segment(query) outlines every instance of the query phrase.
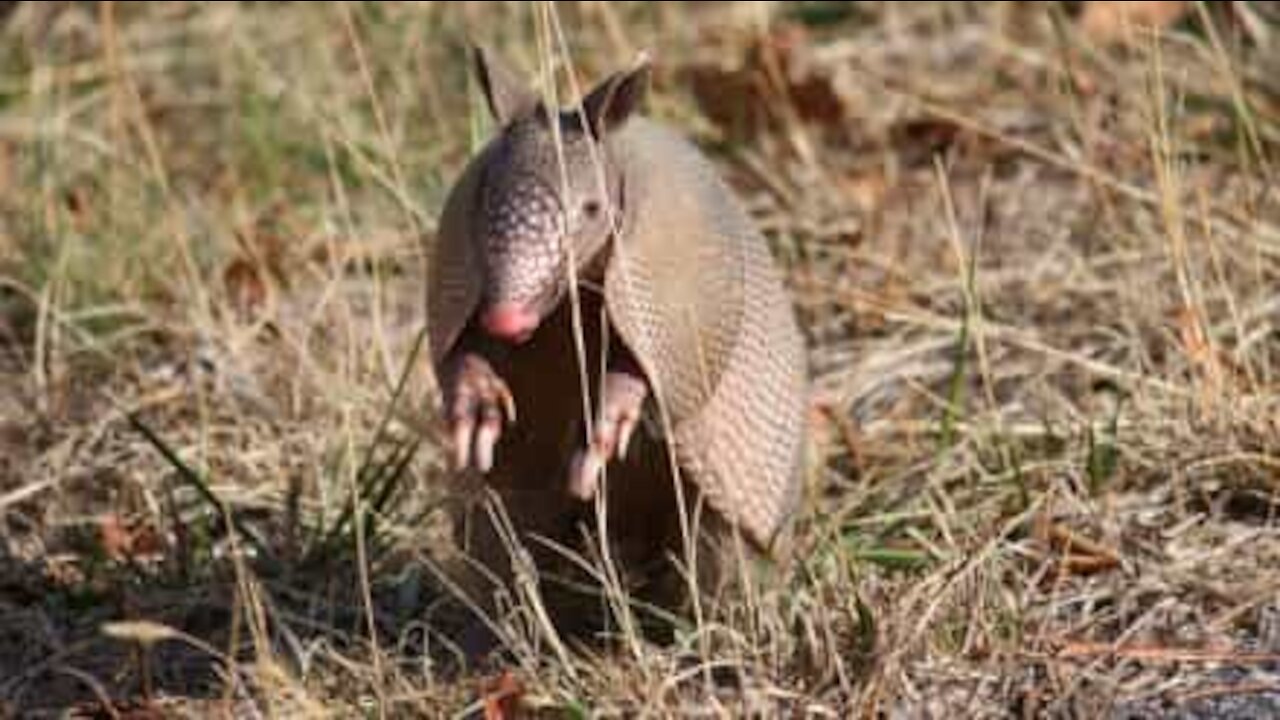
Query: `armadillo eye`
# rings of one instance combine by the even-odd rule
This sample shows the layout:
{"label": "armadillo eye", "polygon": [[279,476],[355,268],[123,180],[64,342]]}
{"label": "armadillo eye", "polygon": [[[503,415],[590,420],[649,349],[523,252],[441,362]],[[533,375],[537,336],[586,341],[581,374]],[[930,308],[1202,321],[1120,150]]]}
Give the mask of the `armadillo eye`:
{"label": "armadillo eye", "polygon": [[599,202],[595,200],[586,200],[583,205],[582,209],[586,217],[592,219],[596,218],[600,214],[601,207]]}

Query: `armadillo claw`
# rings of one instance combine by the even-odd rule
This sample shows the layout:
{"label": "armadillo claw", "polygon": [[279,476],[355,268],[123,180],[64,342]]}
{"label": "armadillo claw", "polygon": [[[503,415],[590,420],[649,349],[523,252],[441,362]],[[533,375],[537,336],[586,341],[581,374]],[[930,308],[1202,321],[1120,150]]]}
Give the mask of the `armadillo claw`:
{"label": "armadillo claw", "polygon": [[606,377],[603,403],[592,430],[591,442],[587,448],[578,451],[571,466],[569,481],[570,494],[586,501],[595,495],[598,479],[609,459],[625,459],[629,444],[640,418],[642,405],[647,394],[647,386],[643,380],[628,373],[610,372]]}
{"label": "armadillo claw", "polygon": [[460,359],[452,376],[448,404],[452,426],[453,458],[456,469],[461,470],[473,465],[482,473],[488,473],[493,467],[494,449],[501,434],[504,416],[509,423],[515,419],[515,402],[509,388],[484,359],[476,355],[466,355]]}
{"label": "armadillo claw", "polygon": [[455,469],[463,469],[469,465],[471,452],[471,443],[474,427],[474,423],[470,416],[465,416],[458,419],[453,430],[453,456]]}
{"label": "armadillo claw", "polygon": [[573,459],[570,470],[569,485],[570,494],[580,500],[586,501],[592,499],[595,494],[604,463],[600,453],[594,447],[578,451]]}
{"label": "armadillo claw", "polygon": [[493,450],[500,433],[499,423],[496,418],[486,418],[482,422],[478,430],[475,434],[475,460],[476,468],[482,473],[488,473],[493,467]]}
{"label": "armadillo claw", "polygon": [[514,424],[517,420],[515,399],[506,384],[498,379],[497,384],[497,392],[502,404],[502,410],[508,424]]}
{"label": "armadillo claw", "polygon": [[638,422],[638,415],[628,415],[620,418],[618,423],[617,436],[617,457],[621,460],[625,460],[630,440]]}
{"label": "armadillo claw", "polygon": [[643,379],[626,372],[611,372],[606,375],[604,400],[594,432],[593,443],[604,455],[609,456],[616,452],[617,459],[625,459],[631,438],[640,419],[643,404],[649,390]]}

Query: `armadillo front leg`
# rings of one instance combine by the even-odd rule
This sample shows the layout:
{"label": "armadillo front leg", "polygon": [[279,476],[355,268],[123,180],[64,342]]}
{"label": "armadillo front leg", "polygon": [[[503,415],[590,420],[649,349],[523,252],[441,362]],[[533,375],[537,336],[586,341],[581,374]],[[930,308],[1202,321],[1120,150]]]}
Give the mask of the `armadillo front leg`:
{"label": "armadillo front leg", "polygon": [[643,405],[649,391],[648,385],[638,364],[630,353],[624,351],[611,359],[603,384],[603,395],[593,424],[591,441],[587,447],[578,451],[570,467],[569,488],[571,494],[583,500],[589,500],[594,496],[603,467],[611,458],[625,459],[628,445],[641,416]]}
{"label": "armadillo front leg", "polygon": [[497,373],[484,354],[462,342],[446,360],[442,380],[445,409],[452,432],[455,467],[460,469],[468,467],[473,461],[479,472],[486,473],[493,467],[493,450],[501,433],[504,421],[514,422],[516,410],[513,396],[507,384]]}

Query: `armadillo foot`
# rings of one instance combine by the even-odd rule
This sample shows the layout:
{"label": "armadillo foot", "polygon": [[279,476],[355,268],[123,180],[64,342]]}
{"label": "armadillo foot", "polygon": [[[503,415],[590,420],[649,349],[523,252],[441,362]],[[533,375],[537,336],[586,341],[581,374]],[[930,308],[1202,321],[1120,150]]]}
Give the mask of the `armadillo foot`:
{"label": "armadillo foot", "polygon": [[595,495],[599,477],[607,461],[612,458],[625,459],[629,443],[640,418],[644,401],[648,393],[648,387],[643,378],[630,372],[608,372],[605,377],[603,402],[592,429],[592,438],[590,444],[577,452],[570,467],[569,488],[571,495],[586,501]]}
{"label": "armadillo foot", "polygon": [[453,442],[453,457],[456,469],[464,469],[473,463],[481,473],[486,473],[493,467],[493,452],[502,430],[503,419],[515,422],[515,403],[509,388],[483,357],[473,353],[468,353],[461,356],[454,365],[446,384],[446,406],[452,426]]}

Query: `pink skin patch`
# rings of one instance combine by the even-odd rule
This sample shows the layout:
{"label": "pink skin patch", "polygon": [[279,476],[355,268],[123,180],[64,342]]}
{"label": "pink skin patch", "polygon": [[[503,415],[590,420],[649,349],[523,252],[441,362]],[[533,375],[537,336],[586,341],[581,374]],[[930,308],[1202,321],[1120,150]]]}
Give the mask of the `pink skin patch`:
{"label": "pink skin patch", "polygon": [[511,342],[520,343],[525,342],[531,336],[538,326],[540,320],[536,312],[513,303],[501,303],[490,308],[482,315],[481,322],[486,332],[497,338]]}

